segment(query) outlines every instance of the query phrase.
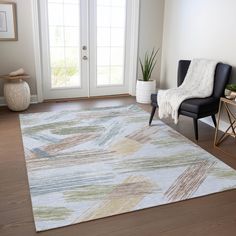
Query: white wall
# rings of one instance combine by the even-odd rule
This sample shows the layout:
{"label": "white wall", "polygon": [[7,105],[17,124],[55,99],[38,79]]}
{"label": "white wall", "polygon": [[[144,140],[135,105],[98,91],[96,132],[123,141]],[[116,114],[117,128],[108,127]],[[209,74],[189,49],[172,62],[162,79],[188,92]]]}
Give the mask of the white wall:
{"label": "white wall", "polygon": [[[6,74],[12,71],[21,67],[25,68],[26,72],[30,74],[31,78],[29,82],[32,94],[37,94],[36,88],[34,56],[33,39],[32,21],[31,0],[14,0],[17,4],[17,17],[18,23],[19,41],[15,42],[0,42],[0,74]],[[141,0],[140,18],[139,54],[141,58],[147,50],[152,50],[153,46],[157,48],[161,47],[162,37],[163,16],[164,8],[164,0]],[[161,63],[160,60],[161,56],[159,54],[159,60],[156,68],[153,74],[153,78],[160,79],[160,67]],[[0,96],[2,96],[2,92],[3,88],[2,83],[0,83]]]}
{"label": "white wall", "polygon": [[[12,71],[18,69],[22,67],[26,70],[27,73],[31,75],[31,79],[28,81],[30,85],[31,91],[32,94],[36,94],[35,72],[34,53],[33,40],[32,21],[31,0],[17,0],[12,2],[17,2],[17,14],[18,36],[18,41],[0,41],[0,75],[7,74]],[[2,81],[0,81],[0,97],[3,93],[2,89],[3,91]],[[7,3],[11,1],[6,0]]]}
{"label": "white wall", "polygon": [[[230,64],[236,68],[236,13],[235,15],[236,4],[236,0],[165,0],[164,34],[163,37],[163,54],[161,82],[161,87],[166,88],[175,87],[177,78],[177,64],[180,59],[205,58],[214,59]],[[232,81],[235,80],[236,75],[234,71]]]}
{"label": "white wall", "polygon": [[[163,26],[164,10],[165,0],[141,0],[140,2],[141,6],[140,11],[140,25],[139,48],[139,55],[141,59],[143,58],[147,50],[148,52],[152,51],[153,47],[157,49],[162,47]],[[158,61],[156,66],[153,72],[153,78],[157,80],[157,84],[159,85],[161,68],[161,52],[160,50],[158,57],[157,56]],[[139,76],[142,76],[141,75],[140,65],[139,68]]]}

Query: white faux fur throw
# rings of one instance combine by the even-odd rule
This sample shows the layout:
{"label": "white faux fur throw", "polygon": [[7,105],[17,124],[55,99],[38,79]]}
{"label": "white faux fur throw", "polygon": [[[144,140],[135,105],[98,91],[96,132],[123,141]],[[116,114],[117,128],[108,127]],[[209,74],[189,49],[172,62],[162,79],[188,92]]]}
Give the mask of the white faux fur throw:
{"label": "white faux fur throw", "polygon": [[174,119],[175,124],[179,123],[178,122],[178,111],[181,104],[184,100],[194,98],[203,98],[211,96],[213,91],[214,83],[214,78],[216,66],[218,64],[216,61],[204,59],[193,59],[190,65],[186,76],[184,81],[180,87],[166,90],[159,90],[157,97],[159,109],[159,115],[160,119],[170,116]]}

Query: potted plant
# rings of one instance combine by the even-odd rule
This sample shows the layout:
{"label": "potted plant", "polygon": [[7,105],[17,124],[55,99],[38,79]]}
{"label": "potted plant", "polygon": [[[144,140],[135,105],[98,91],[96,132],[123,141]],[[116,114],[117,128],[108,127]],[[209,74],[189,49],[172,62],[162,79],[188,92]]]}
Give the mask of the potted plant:
{"label": "potted plant", "polygon": [[225,89],[225,96],[228,98],[232,98],[232,99],[236,97],[236,84],[228,84]]}
{"label": "potted plant", "polygon": [[139,60],[141,68],[142,74],[142,79],[138,79],[137,81],[136,92],[136,101],[139,103],[147,104],[151,102],[151,94],[156,92],[156,80],[153,80],[151,79],[152,73],[157,61],[156,58],[158,51],[159,53],[159,49],[155,51],[155,49],[154,48],[149,56],[149,54],[147,51],[145,55],[143,62],[140,58]]}

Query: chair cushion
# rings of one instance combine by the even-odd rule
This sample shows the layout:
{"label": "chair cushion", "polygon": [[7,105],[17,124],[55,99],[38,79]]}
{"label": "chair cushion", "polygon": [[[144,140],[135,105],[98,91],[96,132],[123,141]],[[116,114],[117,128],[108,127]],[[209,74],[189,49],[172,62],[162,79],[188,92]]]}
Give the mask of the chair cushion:
{"label": "chair cushion", "polygon": [[[206,113],[212,111],[218,110],[219,100],[218,98],[213,97],[209,97],[207,98],[198,98],[190,99],[186,100],[181,104],[180,109],[181,110],[193,113],[198,113],[196,114],[202,113]],[[157,106],[158,106],[157,101],[157,94],[152,94],[151,97],[152,105]]]}
{"label": "chair cushion", "polygon": [[182,110],[194,113],[206,113],[212,111],[214,111],[218,109],[219,101],[219,99],[214,97],[209,97],[207,98],[197,98],[185,100],[181,105],[180,108],[180,110]]}

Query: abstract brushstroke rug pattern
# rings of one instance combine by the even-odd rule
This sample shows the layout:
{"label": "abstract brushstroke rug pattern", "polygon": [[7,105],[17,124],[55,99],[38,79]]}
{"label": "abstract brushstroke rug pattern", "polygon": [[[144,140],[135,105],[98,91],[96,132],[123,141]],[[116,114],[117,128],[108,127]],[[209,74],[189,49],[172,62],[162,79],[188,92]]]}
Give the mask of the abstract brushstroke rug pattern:
{"label": "abstract brushstroke rug pattern", "polygon": [[150,115],[134,105],[124,107],[106,108],[84,111],[63,111],[21,115],[20,117],[23,139],[31,197],[36,230],[41,231],[133,211],[197,197],[235,188],[236,184],[236,171],[214,157],[160,121],[155,121],[155,126],[148,127],[147,122]]}

